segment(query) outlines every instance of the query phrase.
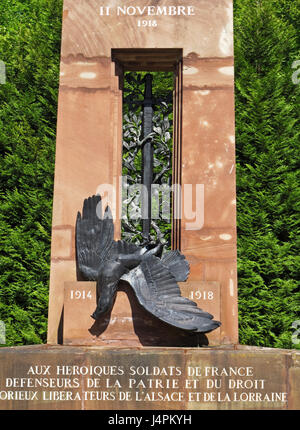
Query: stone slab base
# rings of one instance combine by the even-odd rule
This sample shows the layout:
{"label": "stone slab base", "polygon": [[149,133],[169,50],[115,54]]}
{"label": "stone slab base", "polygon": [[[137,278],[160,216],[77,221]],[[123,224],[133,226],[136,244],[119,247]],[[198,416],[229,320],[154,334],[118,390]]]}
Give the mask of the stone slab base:
{"label": "stone slab base", "polygon": [[[145,310],[139,303],[132,289],[128,283],[121,281],[111,313],[99,321],[95,321],[91,316],[97,304],[96,282],[65,282],[64,287],[63,332],[63,345],[78,345],[121,346],[138,347],[142,346],[193,347],[201,345],[220,345],[220,328],[207,334],[191,333],[171,326],[161,321]],[[199,307],[212,314],[216,320],[220,320],[220,286],[218,282],[198,281],[180,283],[182,295],[196,302]]]}
{"label": "stone slab base", "polygon": [[119,348],[36,345],[20,347],[0,348],[0,409],[5,410],[32,409],[36,410],[55,409],[75,410],[86,409],[139,410],[143,409],[154,410],[239,409],[300,409],[300,352],[292,350],[284,350],[233,345],[220,348]]}

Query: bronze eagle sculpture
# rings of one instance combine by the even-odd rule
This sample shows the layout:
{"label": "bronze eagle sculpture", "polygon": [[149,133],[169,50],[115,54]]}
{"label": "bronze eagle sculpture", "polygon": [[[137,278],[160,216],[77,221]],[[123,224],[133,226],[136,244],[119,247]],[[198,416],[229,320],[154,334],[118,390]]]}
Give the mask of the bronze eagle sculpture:
{"label": "bronze eagle sculpture", "polygon": [[204,333],[212,331],[220,326],[220,322],[213,320],[213,316],[197,307],[196,303],[182,296],[177,282],[185,282],[189,274],[189,264],[183,255],[178,250],[166,251],[162,257],[163,245],[159,244],[148,244],[140,246],[120,240],[114,241],[114,226],[111,212],[108,205],[103,213],[102,202],[100,195],[95,195],[84,200],[82,214],[78,212],[76,223],[76,250],[78,270],[86,281],[97,281],[97,294],[99,298],[95,312],[91,316],[96,320],[110,311],[114,303],[119,281],[124,280],[128,282],[134,291],[138,301],[147,311],[164,322],[181,329],[193,332],[200,332]]}

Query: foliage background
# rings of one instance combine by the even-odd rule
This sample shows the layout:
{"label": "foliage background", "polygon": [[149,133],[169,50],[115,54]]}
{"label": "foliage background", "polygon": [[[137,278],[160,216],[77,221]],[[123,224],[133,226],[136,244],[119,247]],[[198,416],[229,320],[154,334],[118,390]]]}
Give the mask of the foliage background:
{"label": "foliage background", "polygon": [[162,191],[164,186],[170,187],[172,183],[173,123],[173,94],[174,76],[172,72],[149,73],[145,72],[129,72],[124,73],[123,96],[123,156],[122,176],[127,178],[127,187],[123,189],[122,206],[121,238],[139,245],[143,244],[144,240],[163,243],[165,251],[171,249],[171,232],[172,228],[171,211],[171,199],[169,193],[158,191],[151,203],[153,220],[151,220],[150,237],[143,237],[143,229],[141,215],[141,203],[142,197],[141,192],[136,186],[142,184],[142,150],[144,137],[142,124],[143,114],[142,103],[145,97],[145,77],[150,74],[152,78],[152,96],[154,100],[152,123],[153,171],[152,185],[159,185]]}
{"label": "foliage background", "polygon": [[[234,4],[235,26],[236,118],[238,231],[238,256],[240,343],[255,345],[289,348],[300,347],[291,342],[293,320],[299,320],[300,294],[297,275],[299,271],[299,172],[297,164],[299,157],[299,102],[300,86],[292,83],[293,62],[300,59],[300,36],[299,32],[300,10],[298,1],[282,0],[236,0]],[[0,0],[0,58],[6,65],[7,79],[0,89],[0,320],[5,321],[7,345],[46,343],[51,221],[60,45],[62,0]]]}

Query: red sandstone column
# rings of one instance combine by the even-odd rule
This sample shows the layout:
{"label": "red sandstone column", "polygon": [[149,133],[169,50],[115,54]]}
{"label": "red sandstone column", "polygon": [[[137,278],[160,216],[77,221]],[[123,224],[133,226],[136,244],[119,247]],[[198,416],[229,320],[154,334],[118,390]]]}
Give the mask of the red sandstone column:
{"label": "red sandstone column", "polygon": [[[57,343],[63,306],[64,281],[76,281],[76,268],[74,242],[74,230],[77,211],[81,210],[83,199],[95,193],[99,185],[105,183],[116,184],[121,171],[121,97],[115,65],[111,60],[111,49],[182,48],[183,54],[181,149],[181,168],[182,186],[190,184],[195,194],[186,200],[192,202],[192,209],[203,206],[197,226],[183,208],[183,218],[181,224],[181,249],[187,256],[191,265],[190,281],[216,281],[220,283],[221,293],[221,335],[217,342],[234,343],[238,341],[236,258],[234,129],[232,0],[193,0],[189,2],[191,14],[148,16],[141,18],[156,21],[156,26],[140,27],[137,22],[142,16],[117,14],[118,1],[83,0],[79,1],[65,0],[62,43],[54,197],[48,330],[48,343]],[[179,0],[163,0],[158,3],[161,8],[182,4]],[[157,2],[141,0],[139,4],[140,8],[151,5],[157,7]],[[100,15],[100,6],[110,6],[110,15]],[[122,6],[133,6],[132,1],[122,0]],[[201,191],[197,198],[195,193],[197,184]],[[116,223],[116,236],[119,231],[119,219]],[[183,196],[183,203],[188,191],[186,187]]]}

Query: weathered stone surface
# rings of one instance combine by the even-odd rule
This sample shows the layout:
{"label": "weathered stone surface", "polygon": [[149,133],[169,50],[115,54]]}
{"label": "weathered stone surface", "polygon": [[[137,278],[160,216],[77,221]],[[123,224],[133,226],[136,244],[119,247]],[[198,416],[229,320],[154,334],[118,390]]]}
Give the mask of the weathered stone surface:
{"label": "weathered stone surface", "polygon": [[52,259],[55,260],[63,259],[65,260],[69,259],[74,260],[75,256],[75,232],[73,226],[60,226],[57,228],[53,227],[52,232]]}
{"label": "weathered stone surface", "polygon": [[233,58],[202,58],[193,53],[184,58],[183,74],[184,78],[184,90],[197,90],[208,91],[223,88],[232,88],[232,81],[234,73]]}
{"label": "weathered stone surface", "polygon": [[[198,307],[213,315],[214,320],[220,321],[221,317],[220,296],[220,285],[218,282],[198,281],[192,281],[188,280],[187,282],[180,283],[181,294],[186,297],[196,302]],[[205,335],[210,337],[209,338],[210,345],[213,344],[217,345],[220,344],[220,328],[218,328],[209,333]]]}
{"label": "weathered stone surface", "polygon": [[224,348],[117,348],[37,345],[24,347],[0,348],[0,410],[33,409],[70,409],[74,410],[87,409],[139,410],[144,409],[154,410],[229,409],[300,409],[299,389],[300,381],[299,367],[300,351],[249,347],[237,345]]}
{"label": "weathered stone surface", "polygon": [[216,260],[205,261],[205,272],[207,281],[212,281],[216,279],[222,280],[221,287],[221,313],[220,317],[222,324],[220,328],[220,334],[221,344],[232,343],[232,338],[238,337],[238,326],[234,323],[238,316],[238,311],[237,304],[238,300],[237,293],[237,279],[236,275],[237,269],[237,264],[235,259],[222,259]]}
{"label": "weathered stone surface", "polygon": [[[192,400],[197,399],[197,395],[190,395],[191,402],[187,408],[194,409],[217,409],[286,409],[288,405],[288,388],[286,382],[286,376],[287,372],[286,363],[286,355],[276,351],[253,351],[251,349],[245,353],[238,351],[214,351],[207,354],[203,353],[200,357],[190,352],[187,353],[187,365],[193,367],[200,367],[203,369],[202,374],[209,376],[205,382],[201,385],[201,378],[193,378],[199,381],[199,386],[202,390],[202,394],[201,398],[207,400],[203,403]],[[228,376],[221,370],[225,368],[227,373],[231,366],[233,374]],[[240,374],[235,375],[236,369],[240,369]],[[277,399],[284,399],[284,402]]]}
{"label": "weathered stone surface", "polygon": [[[0,376],[1,386],[0,409],[10,410],[33,409],[81,409],[82,404],[81,401],[71,401],[67,400],[57,401],[51,400],[51,391],[53,397],[55,392],[70,391],[70,388],[57,388],[57,374],[53,375],[53,381],[47,380],[49,387],[43,387],[35,386],[37,378],[41,380],[47,376],[50,378],[46,371],[47,366],[51,366],[52,369],[59,365],[71,365],[74,363],[79,366],[84,363],[84,356],[80,350],[73,349],[72,353],[68,350],[61,348],[52,348],[50,349],[46,346],[24,346],[26,347],[6,348],[1,349],[0,354]],[[26,396],[26,392],[28,397],[27,401],[15,399],[9,400],[5,400],[5,393],[7,397],[15,395],[20,397]],[[37,390],[39,394],[37,399],[30,400]],[[33,375],[30,371],[31,365],[37,373]],[[21,378],[28,378],[22,382]],[[61,380],[62,384],[67,381]]]}
{"label": "weathered stone surface", "polygon": [[[185,56],[191,53],[199,54],[202,58],[227,57],[233,57],[232,24],[232,0],[191,0],[188,5],[194,8],[194,15],[148,16],[144,15],[140,16],[132,16],[133,9],[130,10],[131,15],[117,14],[117,6],[135,7],[131,1],[125,0],[121,4],[114,0],[103,2],[98,0],[74,2],[70,0],[64,0],[64,20],[62,52],[63,57],[74,58],[80,54],[86,58],[105,57],[110,55],[111,48],[150,48],[183,47]],[[152,5],[163,7],[174,6],[174,2],[170,0],[163,0],[158,3],[147,0],[143,0],[138,3],[139,8]],[[138,27],[138,19],[154,19],[158,22],[156,27]],[[107,6],[111,8],[109,16],[100,16],[100,6]]]}
{"label": "weathered stone surface", "polygon": [[289,409],[300,409],[300,353],[296,352],[289,358],[289,364],[290,366],[288,370],[288,381],[287,383],[290,389],[288,396],[288,403]]}
{"label": "weathered stone surface", "polygon": [[[193,334],[164,323],[145,310],[138,302],[132,288],[125,282],[121,282],[111,314],[100,320],[96,321],[90,317],[97,306],[96,282],[66,282],[65,289],[63,320],[63,345],[76,345],[127,346],[134,347],[142,345],[147,346],[195,346],[208,344],[207,336],[203,334]],[[200,307],[204,307],[205,300],[197,299],[200,290],[206,293],[213,292],[216,311],[219,304],[219,285],[215,283],[202,283],[193,286],[189,284],[183,287],[181,282],[182,294],[188,298],[192,291],[196,293],[195,300]],[[219,328],[215,335],[215,342],[219,343]],[[218,317],[221,311],[217,311],[216,316]],[[213,306],[207,306],[212,310]]]}
{"label": "weathered stone surface", "polygon": [[[181,369],[184,368],[184,356],[180,350],[167,349],[155,351],[147,348],[139,350],[137,354],[132,350],[124,350],[120,351],[116,350],[110,352],[103,350],[99,356],[99,351],[94,351],[87,356],[87,364],[91,366],[97,366],[99,362],[107,366],[112,364],[120,369],[124,369],[124,374],[117,377],[120,384],[130,396],[126,402],[120,401],[120,397],[116,396],[116,401],[107,400],[100,404],[102,409],[123,409],[126,404],[126,409],[152,409],[154,404],[157,409],[165,409],[167,404],[169,409],[184,409],[185,405],[183,393],[183,389],[173,388],[167,388],[166,379],[172,387],[184,387],[183,375],[176,375],[176,367]],[[156,376],[152,374],[159,370],[165,369],[173,376],[160,375]],[[90,409],[99,409],[99,401],[91,401],[88,407]],[[169,393],[174,393],[173,396],[174,401],[165,401],[161,400]],[[173,355],[170,361],[170,351]],[[156,386],[157,388],[149,388],[149,386]],[[172,365],[172,370],[167,368]],[[121,391],[120,386],[117,391]],[[149,398],[145,395],[149,393]],[[113,385],[113,381],[109,385]],[[156,401],[152,401],[153,397]],[[161,393],[158,397],[158,392]]]}
{"label": "weathered stone surface", "polygon": [[64,288],[60,287],[63,279],[76,279],[76,265],[74,260],[56,259],[51,261],[50,281],[50,285],[55,286],[55,290],[50,290],[49,304],[48,311],[48,335],[51,339],[55,339],[55,343],[62,343],[62,320],[63,310],[64,292]]}

